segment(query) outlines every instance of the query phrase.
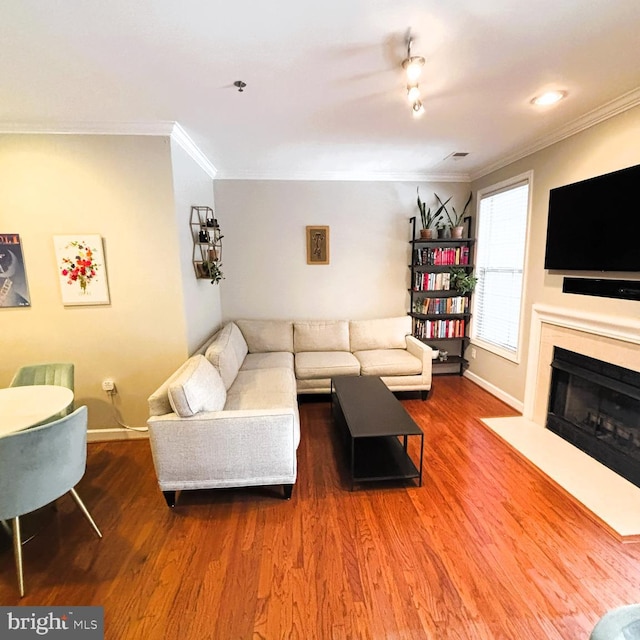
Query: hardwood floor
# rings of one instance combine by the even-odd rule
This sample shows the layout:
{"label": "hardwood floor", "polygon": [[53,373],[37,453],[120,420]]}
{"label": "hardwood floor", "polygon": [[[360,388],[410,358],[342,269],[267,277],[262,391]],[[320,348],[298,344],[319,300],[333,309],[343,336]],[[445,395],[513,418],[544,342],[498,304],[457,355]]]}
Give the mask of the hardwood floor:
{"label": "hardwood floor", "polygon": [[425,431],[425,474],[422,488],[382,485],[349,492],[339,442],[333,431],[328,400],[308,400],[301,403],[302,437],[298,455],[299,475],[291,501],[282,501],[279,487],[183,493],[175,510],[167,508],[155,480],[147,441],[89,444],[87,473],[77,488],[105,536],[98,541],[68,496],[39,516],[39,534],[23,547],[27,597],[18,599],[10,540],[0,532],[0,603],[4,605],[104,605],[106,639],[343,639],[586,639],[599,617],[610,607],[640,601],[640,544],[620,544],[479,422],[478,417],[514,415],[514,411],[464,378],[437,377],[429,401],[403,399],[403,404]]}

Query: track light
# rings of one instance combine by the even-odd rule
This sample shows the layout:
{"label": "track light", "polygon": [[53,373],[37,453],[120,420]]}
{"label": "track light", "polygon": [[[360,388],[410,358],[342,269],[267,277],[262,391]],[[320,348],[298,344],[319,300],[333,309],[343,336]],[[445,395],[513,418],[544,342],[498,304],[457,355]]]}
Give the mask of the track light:
{"label": "track light", "polygon": [[412,108],[412,113],[415,118],[420,117],[424,112],[424,107],[421,101],[418,99],[413,103]]}
{"label": "track light", "polygon": [[414,103],[416,101],[420,99],[420,92],[419,88],[417,84],[413,85],[407,85],[407,97],[410,103]]}
{"label": "track light", "polygon": [[406,41],[407,47],[407,57],[403,60],[402,65],[407,77],[407,97],[412,106],[412,112],[415,117],[418,117],[424,113],[424,108],[421,99],[420,89],[417,81],[420,76],[426,60],[421,56],[412,56],[411,51],[412,39],[409,34]]}
{"label": "track light", "polygon": [[407,79],[411,82],[416,82],[420,76],[422,71],[422,68],[425,62],[424,58],[417,56],[413,56],[415,57],[408,58],[403,61],[403,67],[407,75]]}

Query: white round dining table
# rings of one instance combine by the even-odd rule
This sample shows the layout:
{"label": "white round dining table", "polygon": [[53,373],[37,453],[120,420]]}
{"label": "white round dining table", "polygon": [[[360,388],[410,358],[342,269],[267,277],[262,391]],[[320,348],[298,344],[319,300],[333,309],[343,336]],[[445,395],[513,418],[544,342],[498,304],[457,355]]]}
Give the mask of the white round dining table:
{"label": "white round dining table", "polygon": [[74,399],[74,393],[66,387],[50,385],[27,385],[0,389],[0,437],[43,423],[68,407]]}

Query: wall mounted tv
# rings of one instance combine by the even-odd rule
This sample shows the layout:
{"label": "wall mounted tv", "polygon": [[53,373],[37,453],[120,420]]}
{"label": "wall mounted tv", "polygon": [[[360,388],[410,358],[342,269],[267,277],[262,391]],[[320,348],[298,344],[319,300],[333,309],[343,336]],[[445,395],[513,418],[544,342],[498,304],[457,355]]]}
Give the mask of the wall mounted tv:
{"label": "wall mounted tv", "polygon": [[640,272],[640,164],[632,167],[550,190],[545,261],[545,268],[552,270],[617,271],[626,272]]}

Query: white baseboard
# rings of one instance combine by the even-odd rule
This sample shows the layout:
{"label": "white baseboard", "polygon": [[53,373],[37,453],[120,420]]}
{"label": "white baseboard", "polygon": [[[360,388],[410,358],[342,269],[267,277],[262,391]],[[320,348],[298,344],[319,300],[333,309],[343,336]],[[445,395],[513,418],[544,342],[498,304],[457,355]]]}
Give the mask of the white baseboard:
{"label": "white baseboard", "polygon": [[[87,438],[88,442],[100,442],[139,439],[148,439],[148,432],[141,432],[128,430],[124,428],[106,428],[104,429],[89,429]],[[522,413],[524,404],[508,394],[499,388],[473,373],[466,371],[463,376],[468,378],[473,382],[493,395],[518,411]]]}
{"label": "white baseboard", "polygon": [[521,413],[523,412],[524,407],[524,403],[511,396],[499,388],[473,373],[468,371],[466,371],[463,376],[468,378],[473,382],[493,395]]}
{"label": "white baseboard", "polygon": [[103,429],[89,429],[87,433],[87,442],[100,442],[137,439],[148,439],[148,432],[133,431],[123,428],[107,428]]}

